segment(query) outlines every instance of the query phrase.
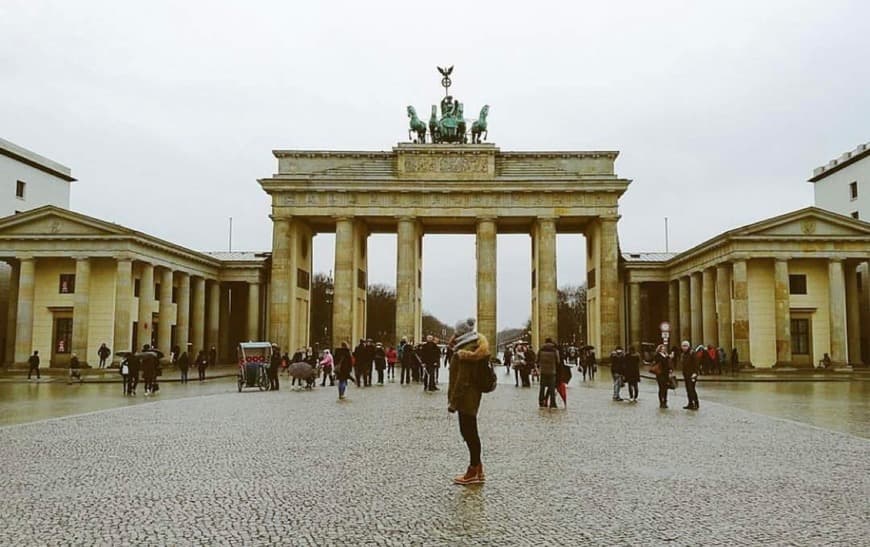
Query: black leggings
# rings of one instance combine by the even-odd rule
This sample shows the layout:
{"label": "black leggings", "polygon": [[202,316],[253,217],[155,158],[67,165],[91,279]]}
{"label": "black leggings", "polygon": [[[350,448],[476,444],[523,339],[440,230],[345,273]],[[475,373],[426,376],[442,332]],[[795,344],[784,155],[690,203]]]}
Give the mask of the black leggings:
{"label": "black leggings", "polygon": [[464,441],[467,444],[470,456],[470,466],[477,466],[481,464],[481,444],[479,436],[476,416],[459,412],[459,421],[460,431]]}
{"label": "black leggings", "polygon": [[658,385],[658,396],[660,403],[666,404],[667,403],[669,383],[669,379],[667,375],[660,375],[656,377]]}
{"label": "black leggings", "polygon": [[638,398],[638,382],[636,381],[629,381],[628,384],[629,398],[634,399]]}

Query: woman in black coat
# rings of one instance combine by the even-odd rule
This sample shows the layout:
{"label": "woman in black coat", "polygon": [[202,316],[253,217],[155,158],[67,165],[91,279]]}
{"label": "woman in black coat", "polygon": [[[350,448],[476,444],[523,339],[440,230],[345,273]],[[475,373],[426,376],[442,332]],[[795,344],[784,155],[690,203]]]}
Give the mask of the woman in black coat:
{"label": "woman in black coat", "polygon": [[628,386],[629,398],[629,402],[637,402],[638,392],[638,384],[640,380],[640,356],[634,347],[630,347],[629,352],[623,362],[623,369],[622,374]]}
{"label": "woman in black coat", "polygon": [[669,385],[669,376],[671,368],[671,360],[666,347],[663,344],[658,346],[654,359],[654,363],[650,370],[656,375],[656,379],[658,386],[658,396],[660,404],[660,408],[668,408],[667,401]]}
{"label": "woman in black coat", "polygon": [[342,342],[340,347],[335,350],[333,355],[334,367],[338,381],[339,399],[341,400],[345,398],[345,391],[347,386],[347,382],[352,379],[352,373],[353,369],[351,353],[349,348],[347,342]]}

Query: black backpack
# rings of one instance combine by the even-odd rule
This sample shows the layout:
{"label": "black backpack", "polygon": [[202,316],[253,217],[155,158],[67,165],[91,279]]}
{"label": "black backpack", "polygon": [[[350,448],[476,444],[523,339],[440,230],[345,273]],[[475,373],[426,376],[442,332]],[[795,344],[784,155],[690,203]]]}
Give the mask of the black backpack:
{"label": "black backpack", "polygon": [[473,382],[477,390],[483,393],[491,393],[497,388],[497,376],[493,368],[492,362],[490,358],[486,358],[476,362],[473,371]]}

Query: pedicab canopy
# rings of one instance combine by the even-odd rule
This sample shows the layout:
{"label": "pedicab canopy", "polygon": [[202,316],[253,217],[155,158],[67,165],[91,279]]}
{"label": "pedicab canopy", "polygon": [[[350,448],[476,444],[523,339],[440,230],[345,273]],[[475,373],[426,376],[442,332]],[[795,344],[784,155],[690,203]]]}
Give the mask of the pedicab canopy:
{"label": "pedicab canopy", "polygon": [[239,357],[239,364],[257,364],[259,363],[268,364],[271,358],[273,347],[272,343],[268,342],[240,342],[238,351]]}

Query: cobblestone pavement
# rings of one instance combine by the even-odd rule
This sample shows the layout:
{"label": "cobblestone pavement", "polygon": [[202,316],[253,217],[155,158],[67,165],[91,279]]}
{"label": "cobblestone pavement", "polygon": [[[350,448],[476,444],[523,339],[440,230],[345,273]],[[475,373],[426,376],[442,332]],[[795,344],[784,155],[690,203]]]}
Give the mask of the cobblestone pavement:
{"label": "cobblestone pavement", "polygon": [[5,545],[232,545],[273,544],[314,545],[764,545],[867,544],[870,489],[870,440],[705,402],[697,413],[682,410],[682,392],[668,410],[658,410],[650,382],[643,383],[639,404],[611,402],[605,383],[571,387],[568,411],[538,410],[535,393],[504,384],[484,400],[480,422],[488,484],[466,488],[451,485],[451,476],[464,470],[468,458],[454,418],[445,412],[445,391],[432,395],[395,384],[361,390],[350,387],[349,400],[337,403],[335,390],[226,393],[148,404],[0,428],[0,544]]}

